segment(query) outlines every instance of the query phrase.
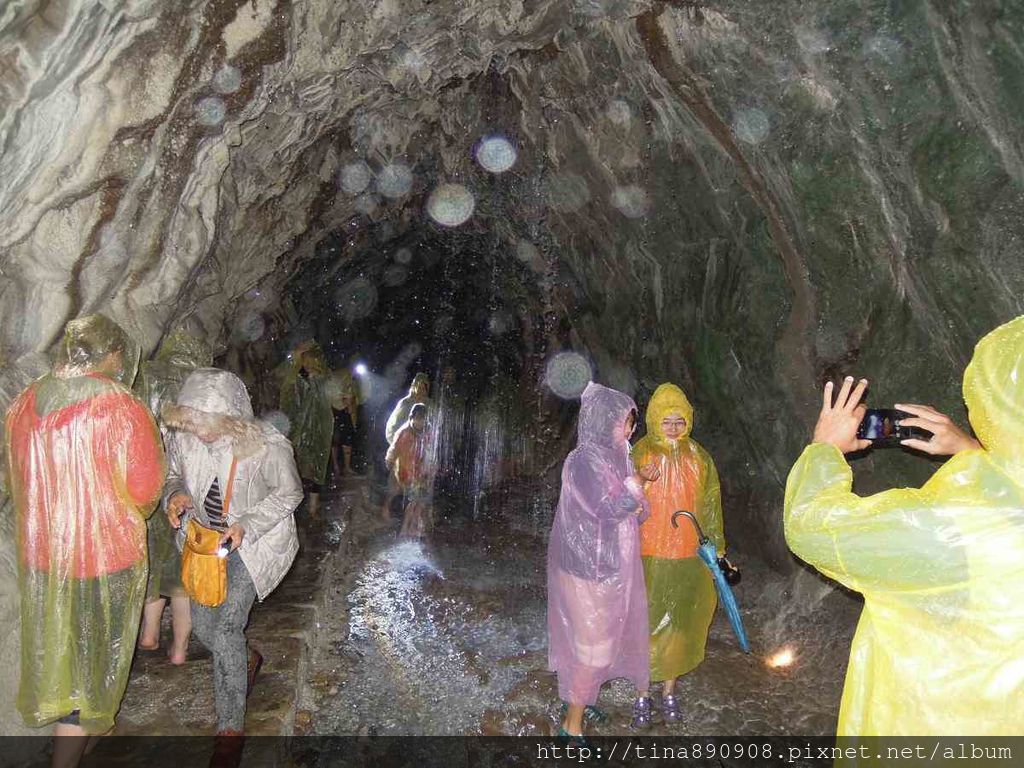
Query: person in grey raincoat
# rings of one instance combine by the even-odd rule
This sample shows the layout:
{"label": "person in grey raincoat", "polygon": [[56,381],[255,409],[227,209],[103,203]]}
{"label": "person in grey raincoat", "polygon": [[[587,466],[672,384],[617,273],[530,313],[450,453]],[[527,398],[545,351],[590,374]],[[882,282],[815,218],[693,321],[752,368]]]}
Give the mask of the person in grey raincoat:
{"label": "person in grey raincoat", "polygon": [[227,598],[216,609],[193,604],[192,614],[194,633],[213,655],[215,701],[219,736],[243,735],[246,699],[263,658],[254,650],[248,651],[244,631],[254,599],[264,600],[282,580],[297,554],[298,542],[293,512],[304,497],[290,442],[270,425],[254,421],[250,399],[242,381],[231,372],[205,367],[192,373],[183,384],[174,407],[164,409],[164,422],[174,430],[168,443],[168,476],[164,494],[169,522],[179,530],[185,513],[192,514],[204,526],[222,531],[221,542],[231,541],[227,564]]}

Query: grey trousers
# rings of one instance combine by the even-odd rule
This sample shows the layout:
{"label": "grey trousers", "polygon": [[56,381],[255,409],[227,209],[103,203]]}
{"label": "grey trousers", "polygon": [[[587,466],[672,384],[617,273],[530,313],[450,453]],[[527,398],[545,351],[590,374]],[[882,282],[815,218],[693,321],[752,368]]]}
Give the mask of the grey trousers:
{"label": "grey trousers", "polygon": [[227,557],[227,595],[225,601],[214,609],[192,603],[193,632],[212,654],[215,704],[219,731],[228,730],[243,731],[245,718],[248,656],[247,641],[244,633],[256,595],[255,586],[237,550]]}

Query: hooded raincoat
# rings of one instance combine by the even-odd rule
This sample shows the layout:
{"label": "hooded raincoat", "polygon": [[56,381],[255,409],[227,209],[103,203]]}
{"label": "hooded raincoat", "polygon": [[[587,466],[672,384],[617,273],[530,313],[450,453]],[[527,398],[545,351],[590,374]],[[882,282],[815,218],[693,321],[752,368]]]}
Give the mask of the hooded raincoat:
{"label": "hooded raincoat", "polygon": [[627,395],[591,382],[582,394],[577,447],[570,452],[563,465],[560,497],[549,541],[547,564],[548,604],[549,668],[557,673],[560,697],[571,704],[595,704],[601,684],[608,680],[625,676],[641,689],[648,687],[649,645],[647,627],[647,608],[639,550],[638,524],[648,508],[641,485],[634,479],[628,441],[616,431],[636,405]]}
{"label": "hooded raincoat", "polygon": [[[168,443],[168,474],[164,497],[166,501],[181,491],[191,496],[195,515],[202,525],[211,525],[203,504],[216,477],[222,481],[229,477],[232,460],[237,461],[227,523],[242,525],[246,532],[238,552],[253,582],[259,599],[263,600],[281,581],[289,569],[299,548],[293,512],[302,500],[302,489],[289,441],[270,425],[255,421],[246,387],[236,375],[219,369],[205,368],[193,372],[184,383],[176,403],[201,414],[230,416],[249,428],[244,430],[225,430],[225,436],[213,443],[205,443],[187,429],[175,429]],[[183,541],[184,524],[179,532],[179,549]]]}
{"label": "hooded raincoat", "polygon": [[[34,382],[12,403],[6,418],[8,473],[17,519],[22,645],[21,682],[16,703],[27,725],[41,726],[79,710],[81,727],[94,734],[110,729],[123,696],[135,645],[147,579],[146,519],[158,501],[164,477],[164,460],[159,433],[149,411],[121,382],[133,381],[139,353],[121,328],[106,318],[96,315],[69,322],[55,371]],[[120,371],[98,371],[111,351],[121,350]]]}
{"label": "hooded raincoat", "polygon": [[786,491],[785,534],[792,551],[827,576],[864,595],[865,604],[852,646],[838,725],[839,736],[1019,735],[1024,721],[1024,519],[1024,317],[991,331],[978,345],[964,378],[963,392],[973,428],[985,448],[955,454],[921,489],[897,489],[862,498],[851,492],[851,469],[838,449],[822,444],[809,445],[790,473]]}
{"label": "hooded raincoat", "polygon": [[288,416],[291,426],[289,436],[293,446],[299,473],[302,478],[321,485],[325,482],[334,428],[334,417],[327,391],[327,385],[329,372],[319,347],[315,342],[306,342],[294,350],[290,359],[279,368],[281,397],[280,408]]}
{"label": "hooded raincoat", "polygon": [[408,421],[411,409],[416,403],[421,402],[430,406],[431,404],[428,398],[419,399],[412,393],[418,380],[425,380],[429,387],[429,381],[424,374],[417,374],[408,394],[399,400],[388,418],[385,428],[385,435],[389,446],[393,443],[398,432]]}
{"label": "hooded raincoat", "polygon": [[[633,459],[637,468],[654,461],[662,473],[657,481],[646,484],[645,491],[651,505],[651,515],[640,528],[641,550],[647,590],[651,636],[651,678],[656,681],[671,679],[690,672],[703,661],[707,636],[717,602],[717,595],[711,575],[702,560],[697,556],[698,535],[688,519],[680,519],[678,529],[670,525],[673,513],[680,510],[694,512],[706,536],[712,539],[723,556],[725,550],[719,480],[712,458],[690,435],[693,423],[693,409],[684,392],[674,384],[664,383],[655,390],[646,412],[647,435],[634,446]],[[680,415],[688,422],[684,435],[675,441],[667,440],[660,424],[669,415]]]}
{"label": "hooded raincoat", "polygon": [[[184,331],[175,331],[167,337],[161,345],[155,359],[142,363],[135,385],[136,394],[145,402],[160,424],[160,414],[164,405],[173,404],[186,377],[195,369],[212,365],[213,353],[205,341]],[[161,596],[176,597],[185,595],[180,579],[181,561],[175,542],[175,533],[164,514],[154,514],[148,519],[149,575],[147,587],[147,600],[156,600]],[[161,424],[161,433],[165,432]]]}

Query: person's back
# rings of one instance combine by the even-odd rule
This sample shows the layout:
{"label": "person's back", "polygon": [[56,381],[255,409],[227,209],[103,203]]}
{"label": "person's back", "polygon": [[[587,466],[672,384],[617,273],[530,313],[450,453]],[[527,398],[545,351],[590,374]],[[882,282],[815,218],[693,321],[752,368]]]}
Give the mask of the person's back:
{"label": "person's back", "polygon": [[921,489],[897,489],[861,499],[850,492],[851,472],[840,452],[829,444],[809,446],[789,477],[786,500],[786,538],[794,552],[828,576],[865,595],[865,606],[852,649],[838,727],[838,735],[1010,735],[1019,733],[1024,719],[1024,562],[1024,324],[1024,317],[997,329],[979,343],[963,384],[971,422],[985,449],[963,451],[954,456]]}
{"label": "person's back", "polygon": [[37,727],[59,719],[58,734],[101,733],[111,727],[127,682],[146,583],[146,517],[157,503],[164,476],[163,453],[157,428],[147,409],[123,385],[134,377],[138,358],[126,333],[111,321],[97,314],[68,323],[61,358],[54,372],[34,382],[14,401],[6,416],[10,484],[19,530],[19,576],[23,645],[18,707],[27,724]]}

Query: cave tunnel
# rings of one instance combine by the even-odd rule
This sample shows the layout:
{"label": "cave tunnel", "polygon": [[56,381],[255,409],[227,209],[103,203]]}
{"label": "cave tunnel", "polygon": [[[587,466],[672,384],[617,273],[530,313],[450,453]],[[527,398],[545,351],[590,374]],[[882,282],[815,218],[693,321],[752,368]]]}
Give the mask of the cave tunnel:
{"label": "cave tunnel", "polygon": [[[850,648],[865,598],[793,554],[783,527],[787,475],[812,438],[826,381],[866,376],[868,406],[926,402],[969,429],[960,382],[980,338],[1024,313],[1024,54],[1024,6],[1017,2],[652,0],[191,0],[187,3],[12,0],[0,10],[0,400],[5,409],[59,358],[66,323],[99,312],[118,324],[151,362],[173,333],[190,333],[210,346],[214,363],[246,384],[255,420],[300,442],[302,428],[284,416],[279,374],[305,342],[316,341],[328,370],[355,369],[360,393],[352,472],[328,470],[318,514],[310,513],[310,485],[297,509],[299,555],[278,591],[252,609],[249,642],[263,648],[264,666],[246,709],[245,733],[265,735],[505,735],[553,738],[561,724],[559,687],[548,660],[546,556],[567,457],[576,445],[581,395],[590,380],[634,399],[642,438],[645,411],[660,383],[676,383],[693,402],[692,434],[718,467],[728,557],[744,574],[734,589],[753,652],[744,655],[721,606],[714,615],[703,663],[679,678],[680,720],[655,719],[647,734],[835,737]],[[136,652],[114,732],[123,735],[212,735],[215,717],[210,655],[194,636],[183,666],[158,653]],[[424,541],[399,535],[403,496],[390,511],[385,423],[419,371],[431,378],[427,433],[438,461],[431,532]],[[15,707],[25,650],[19,586],[19,510],[6,477],[0,526],[0,734],[47,734]],[[916,451],[874,449],[850,456],[856,494],[922,485],[944,461]],[[629,734],[635,690],[622,676],[601,689],[608,720],[586,726],[596,736]],[[170,611],[161,624],[161,646],[171,642]]]}

